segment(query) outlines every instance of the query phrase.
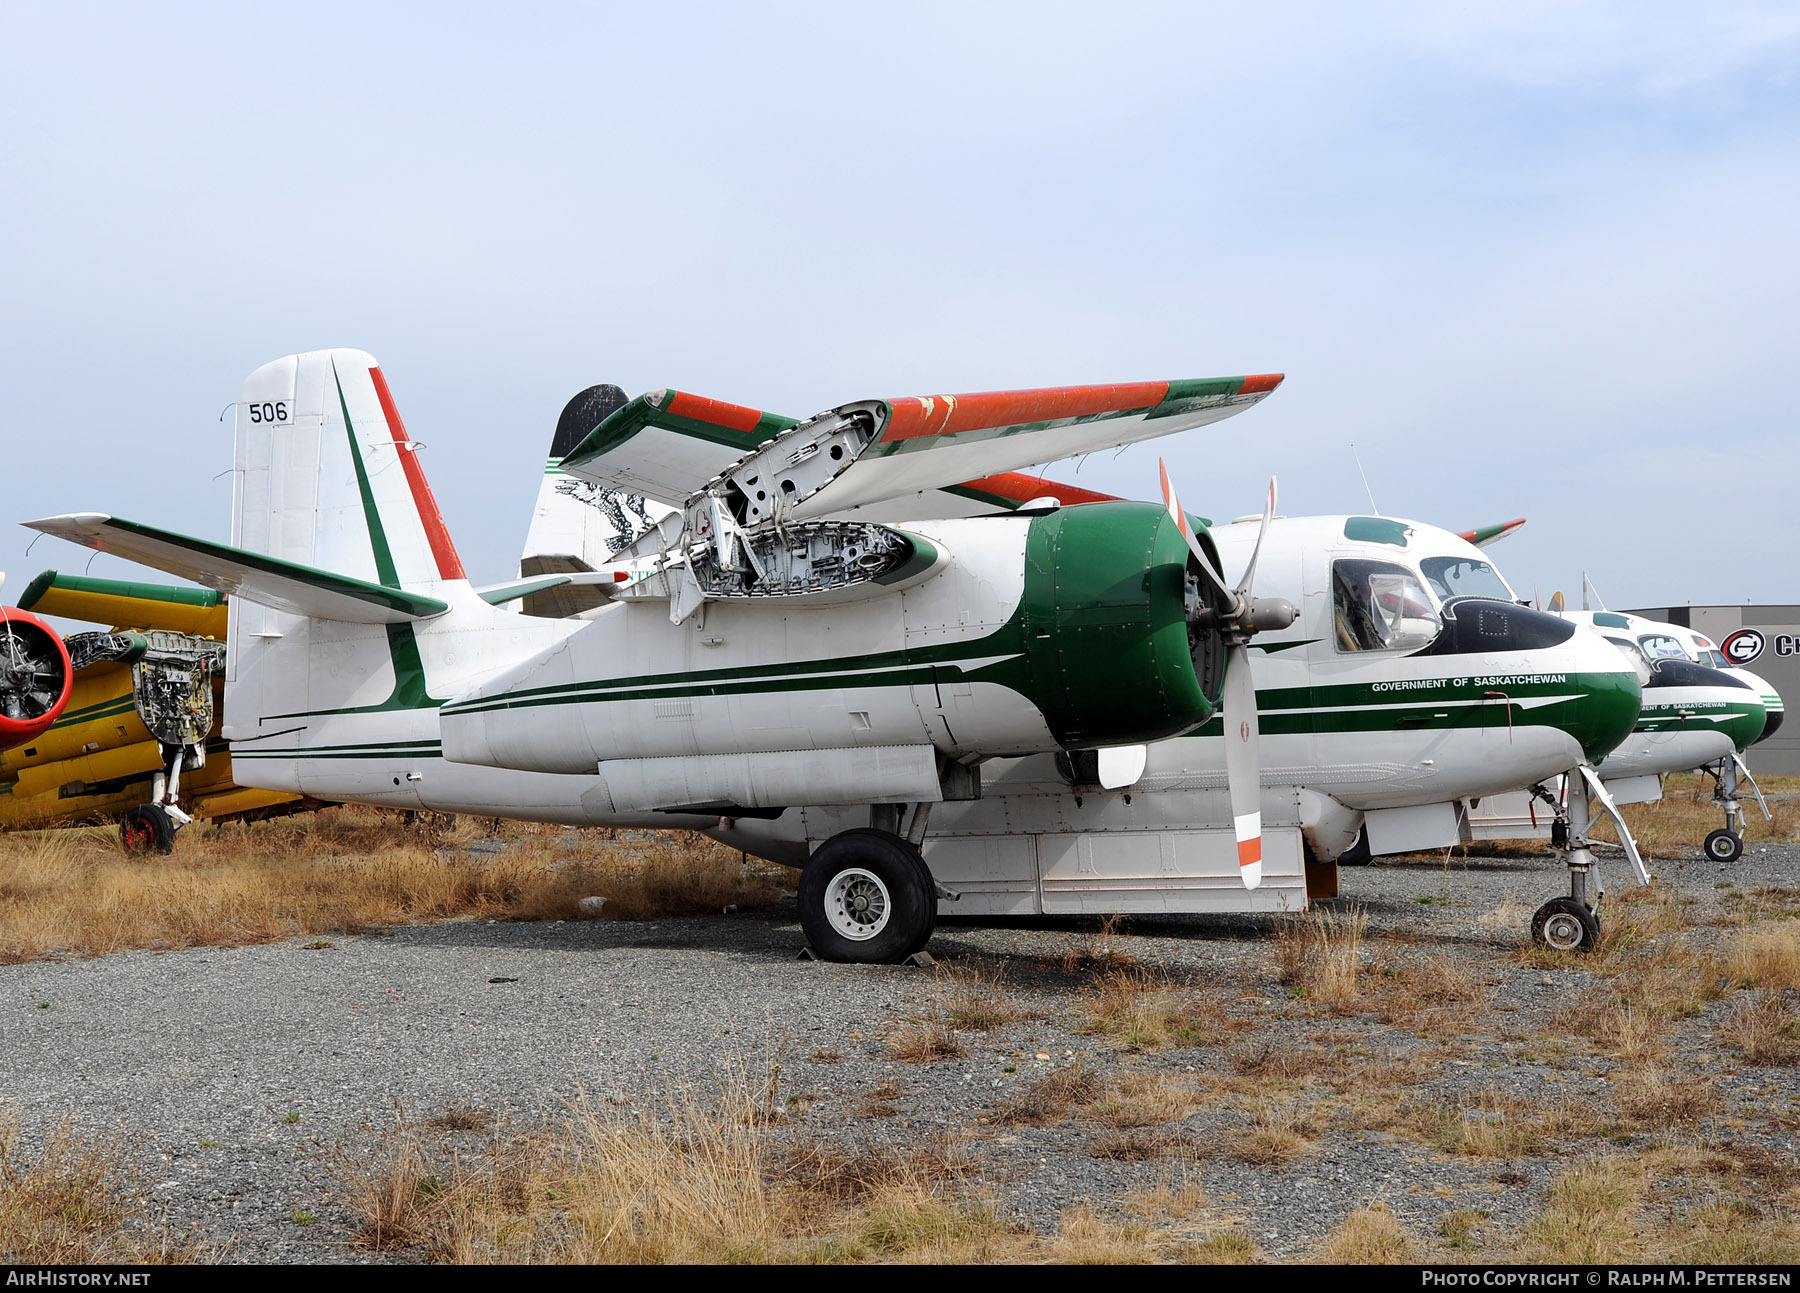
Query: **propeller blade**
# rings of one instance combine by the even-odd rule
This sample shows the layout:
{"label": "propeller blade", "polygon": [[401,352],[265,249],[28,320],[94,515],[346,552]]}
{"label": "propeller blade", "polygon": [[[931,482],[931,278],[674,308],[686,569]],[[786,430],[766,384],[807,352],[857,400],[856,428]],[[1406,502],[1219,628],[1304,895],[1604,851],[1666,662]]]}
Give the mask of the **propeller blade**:
{"label": "propeller blade", "polygon": [[1258,750],[1259,731],[1255,689],[1248,646],[1234,645],[1229,648],[1222,702],[1228,787],[1241,876],[1247,890],[1260,886],[1262,866],[1262,835],[1260,805],[1260,764]]}
{"label": "propeller blade", "polygon": [[1277,491],[1275,476],[1271,476],[1265,510],[1251,557],[1235,595],[1241,604],[1247,605],[1254,574],[1262,545],[1275,511]]}
{"label": "propeller blade", "polygon": [[1159,457],[1159,471],[1162,491],[1166,509],[1186,541],[1192,555],[1213,584],[1228,597],[1234,596],[1225,585],[1219,573],[1215,571],[1193,533],[1175,492],[1164,462]]}

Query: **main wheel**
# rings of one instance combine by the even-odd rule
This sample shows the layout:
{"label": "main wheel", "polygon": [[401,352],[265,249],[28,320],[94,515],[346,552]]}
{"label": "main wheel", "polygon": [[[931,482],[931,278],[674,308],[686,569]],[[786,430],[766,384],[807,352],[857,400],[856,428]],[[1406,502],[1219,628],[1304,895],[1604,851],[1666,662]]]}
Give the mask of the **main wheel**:
{"label": "main wheel", "polygon": [[128,854],[142,856],[154,853],[166,854],[172,852],[176,829],[173,821],[161,805],[147,804],[132,808],[120,822],[121,843]]}
{"label": "main wheel", "polygon": [[935,888],[918,851],[894,834],[863,827],[839,833],[817,848],[803,870],[797,894],[802,927],[814,952],[824,960],[869,963],[895,963],[918,951],[929,938],[935,923]]}
{"label": "main wheel", "polygon": [[1338,866],[1369,866],[1373,861],[1367,839],[1366,829],[1360,831],[1352,845],[1338,856],[1337,862]]}
{"label": "main wheel", "polygon": [[1549,949],[1561,952],[1592,951],[1598,941],[1600,934],[1598,918],[1587,905],[1569,897],[1560,897],[1544,904],[1534,915],[1531,925],[1531,935],[1534,942]]}
{"label": "main wheel", "polygon": [[1741,838],[1729,830],[1721,829],[1708,833],[1703,843],[1703,850],[1708,857],[1717,862],[1728,863],[1737,860],[1742,854],[1744,845]]}

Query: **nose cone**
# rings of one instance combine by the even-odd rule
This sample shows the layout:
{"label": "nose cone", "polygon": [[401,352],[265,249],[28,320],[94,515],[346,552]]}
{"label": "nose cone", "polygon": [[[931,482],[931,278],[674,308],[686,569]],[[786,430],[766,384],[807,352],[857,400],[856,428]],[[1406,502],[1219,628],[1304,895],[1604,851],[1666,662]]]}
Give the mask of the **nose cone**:
{"label": "nose cone", "polygon": [[1752,685],[1729,672],[1681,660],[1667,659],[1656,662],[1646,692],[1646,706],[1655,706],[1662,701],[1662,713],[1668,713],[1671,707],[1680,715],[1680,724],[1719,732],[1729,738],[1739,753],[1764,736],[1767,716],[1764,701]]}
{"label": "nose cone", "polygon": [[1628,737],[1637,723],[1644,696],[1637,672],[1616,648],[1595,632],[1579,630],[1570,644],[1577,656],[1577,672],[1569,679],[1579,694],[1565,727],[1580,745],[1589,764],[1596,764]]}

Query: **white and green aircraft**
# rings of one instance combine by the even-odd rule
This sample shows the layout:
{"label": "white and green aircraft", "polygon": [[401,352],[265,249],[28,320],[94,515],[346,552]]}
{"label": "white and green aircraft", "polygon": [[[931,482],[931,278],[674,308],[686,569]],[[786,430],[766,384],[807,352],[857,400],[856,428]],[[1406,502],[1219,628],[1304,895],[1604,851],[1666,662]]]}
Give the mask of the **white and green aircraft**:
{"label": "white and green aircraft", "polygon": [[[1731,862],[1742,854],[1742,788],[1747,786],[1767,818],[1769,811],[1741,756],[1780,724],[1780,696],[1762,678],[1729,664],[1705,638],[1684,627],[1612,611],[1565,611],[1557,608],[1558,617],[1598,633],[1623,654],[1638,671],[1644,687],[1642,708],[1632,734],[1606,757],[1598,770],[1615,803],[1655,802],[1661,798],[1667,774],[1699,769],[1714,777],[1716,800],[1726,814],[1726,826],[1707,835],[1701,847],[1714,861]],[[1543,805],[1556,792],[1540,787],[1534,791],[1487,797],[1468,806],[1468,818],[1474,839],[1552,838],[1558,827]]]}
{"label": "white and green aircraft", "polygon": [[[1161,909],[1198,910],[1223,886],[1254,907],[1304,904],[1303,829],[1328,853],[1358,813],[1396,833],[1478,787],[1521,784],[1600,758],[1636,719],[1638,679],[1612,647],[1553,618],[1495,600],[1434,598],[1413,574],[1410,527],[1376,518],[1341,518],[1325,587],[1298,556],[1299,602],[1254,596],[1258,544],[1245,526],[1225,546],[1245,556],[1241,579],[1228,585],[1214,532],[1182,511],[1164,475],[1165,507],[1118,500],[960,516],[976,483],[1024,466],[1209,424],[1250,407],[1278,386],[1279,375],[853,402],[801,422],[668,390],[630,400],[590,429],[559,465],[578,480],[674,508],[614,556],[614,570],[550,571],[480,590],[468,581],[381,372],[368,354],[343,349],[289,357],[252,373],[238,400],[234,524],[229,546],[98,513],[49,518],[31,526],[232,594],[224,726],[240,783],[339,800],[570,822],[703,828],[801,866],[800,919],[814,950],[830,959],[893,961],[923,948],[942,899],[947,909],[1142,910],[1159,889]],[[1341,768],[1341,811],[1260,758],[1257,671],[1281,672],[1296,667],[1266,705],[1283,757]],[[516,615],[501,604],[555,586],[606,590],[606,605],[576,618]],[[1257,534],[1275,534],[1273,488]],[[1063,755],[1066,776],[1032,781]],[[1263,831],[1271,798],[1285,824]]]}

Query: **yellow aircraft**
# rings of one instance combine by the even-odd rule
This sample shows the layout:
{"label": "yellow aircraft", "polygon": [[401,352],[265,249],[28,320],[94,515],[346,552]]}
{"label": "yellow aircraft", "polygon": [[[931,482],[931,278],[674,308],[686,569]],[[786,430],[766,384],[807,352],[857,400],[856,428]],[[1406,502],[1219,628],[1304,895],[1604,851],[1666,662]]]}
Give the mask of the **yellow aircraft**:
{"label": "yellow aircraft", "polygon": [[110,632],[73,634],[65,641],[76,673],[68,703],[56,721],[40,735],[0,755],[0,828],[37,828],[117,820],[128,852],[170,851],[177,827],[199,817],[219,821],[305,810],[320,805],[292,794],[239,787],[233,780],[229,746],[218,734],[228,607],[225,596],[213,590],[69,576],[49,570],[33,581],[18,601],[22,611],[113,626]]}

